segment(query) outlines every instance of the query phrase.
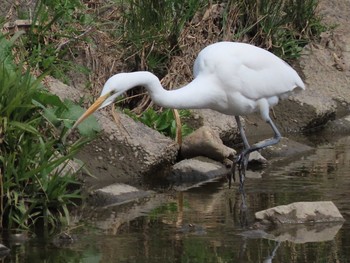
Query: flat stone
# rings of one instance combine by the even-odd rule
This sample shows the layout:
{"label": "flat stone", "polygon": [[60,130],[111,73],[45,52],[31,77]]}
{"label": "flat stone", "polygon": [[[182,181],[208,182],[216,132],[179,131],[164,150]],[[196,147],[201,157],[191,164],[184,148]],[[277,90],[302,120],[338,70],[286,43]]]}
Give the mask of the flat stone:
{"label": "flat stone", "polygon": [[136,200],[148,197],[154,192],[141,190],[137,188],[126,184],[117,183],[93,191],[90,195],[89,203],[94,206],[103,207],[114,205],[119,205],[130,202],[136,201]]}
{"label": "flat stone", "polygon": [[313,150],[313,148],[305,144],[297,142],[291,139],[284,137],[282,137],[279,143],[265,148],[261,150],[261,153],[269,158],[283,158],[288,157]]}
{"label": "flat stone", "polygon": [[322,201],[318,202],[298,202],[287,205],[283,205],[274,207],[266,210],[260,211],[255,213],[255,218],[267,224],[279,225],[284,224],[293,224],[314,223],[337,222],[343,222],[344,220],[338,209],[333,202],[329,201]]}
{"label": "flat stone", "polygon": [[209,180],[217,178],[222,177],[228,173],[229,169],[224,165],[220,163],[205,157],[195,157],[197,158],[187,159],[183,160],[175,164],[172,168],[171,175],[167,178],[171,181],[179,183],[184,182],[197,182]]}

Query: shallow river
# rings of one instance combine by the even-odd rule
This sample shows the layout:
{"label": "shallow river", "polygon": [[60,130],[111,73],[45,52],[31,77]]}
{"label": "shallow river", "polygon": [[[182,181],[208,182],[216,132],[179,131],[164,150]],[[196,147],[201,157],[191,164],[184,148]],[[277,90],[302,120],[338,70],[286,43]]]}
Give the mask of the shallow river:
{"label": "shallow river", "polygon": [[[331,144],[324,144],[313,151],[290,159],[277,162],[247,178],[245,186],[248,208],[245,214],[241,212],[241,197],[237,190],[237,184],[230,189],[225,181],[212,182],[186,191],[172,194],[162,194],[148,204],[126,208],[113,211],[113,208],[96,211],[91,216],[93,220],[86,218],[87,223],[71,231],[76,237],[75,243],[58,246],[45,239],[34,239],[24,242],[10,245],[12,249],[11,255],[5,258],[3,262],[167,262],[309,262],[350,262],[350,136]],[[334,202],[346,220],[342,226],[322,226],[316,229],[311,226],[310,233],[303,229],[295,229],[287,233],[280,233],[288,240],[281,242],[270,236],[262,236],[260,232],[248,231],[256,211],[279,205],[302,201],[325,201],[326,199]]]}

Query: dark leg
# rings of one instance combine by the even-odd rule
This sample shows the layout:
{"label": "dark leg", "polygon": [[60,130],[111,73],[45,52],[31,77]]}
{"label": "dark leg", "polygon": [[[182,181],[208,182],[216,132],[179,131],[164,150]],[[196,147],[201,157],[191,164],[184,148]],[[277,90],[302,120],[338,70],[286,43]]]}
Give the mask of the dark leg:
{"label": "dark leg", "polygon": [[[245,175],[245,170],[246,170],[249,158],[249,153],[245,154],[245,158],[240,161],[241,157],[242,154],[239,155],[234,166],[234,170],[235,170],[235,166],[238,162],[238,167],[240,182],[240,189],[242,192],[244,183]],[[250,146],[246,137],[244,129],[241,123],[240,118],[239,116],[235,116],[235,119],[240,132],[241,137],[243,142],[244,147],[242,152],[248,151],[250,148]],[[233,174],[234,176],[234,172],[233,170]]]}
{"label": "dark leg", "polygon": [[247,155],[249,156],[249,153],[253,152],[278,143],[280,141],[281,137],[281,135],[279,131],[271,119],[266,122],[271,126],[271,127],[274,132],[274,137],[257,143],[246,149],[242,151],[242,152],[238,158],[239,164],[240,165],[244,165],[245,160]]}
{"label": "dark leg", "polygon": [[[239,116],[235,116],[235,119],[244,145],[243,149],[245,150],[250,148],[250,146],[246,137],[245,134],[242,124],[241,124]],[[235,180],[235,173],[237,161],[238,159],[233,163],[233,164],[231,173],[229,174],[228,178],[229,184],[229,188],[231,188],[232,178]],[[239,166],[240,182],[240,188],[242,188],[244,181],[244,175],[241,176],[241,170]]]}
{"label": "dark leg", "polygon": [[[277,128],[271,119],[270,118],[267,122],[271,127],[274,132],[274,137],[257,143],[253,145],[250,147],[247,140],[242,126],[240,122],[239,117],[236,117],[237,124],[240,130],[241,136],[244,144],[244,148],[243,150],[238,157],[236,162],[238,165],[238,170],[240,173],[240,179],[241,187],[243,187],[245,170],[246,169],[249,158],[249,154],[254,151],[256,151],[266,147],[269,146],[276,144],[280,141],[281,137],[281,135]],[[235,169],[235,164],[234,167]]]}
{"label": "dark leg", "polygon": [[[247,166],[249,158],[249,154],[254,151],[260,150],[261,149],[278,143],[281,139],[281,135],[279,131],[271,119],[270,118],[267,122],[271,127],[274,132],[274,137],[257,143],[251,146],[249,144],[239,118],[239,116],[235,116],[236,122],[241,134],[241,137],[243,141],[244,147],[243,151],[239,155],[236,161],[232,167],[232,175],[235,179],[235,171],[237,163],[238,165],[238,169],[240,181],[240,190],[242,197],[242,205],[243,209],[246,209],[244,186],[245,173]],[[229,180],[229,188],[231,185],[232,176]]]}
{"label": "dark leg", "polygon": [[[245,156],[244,160],[242,160],[241,164],[239,161],[241,157],[241,153],[238,157],[236,161],[233,166],[232,175],[235,179],[235,173],[236,165],[238,162],[238,170],[240,182],[239,190],[240,190],[242,200],[242,204],[241,204],[243,211],[247,208],[245,199],[244,182],[245,178],[245,174],[249,158],[249,153],[248,153],[243,156]],[[243,152],[248,150],[250,147],[249,143],[246,137],[244,129],[241,123],[240,118],[239,116],[235,116],[235,119],[240,132],[241,137],[243,142]]]}

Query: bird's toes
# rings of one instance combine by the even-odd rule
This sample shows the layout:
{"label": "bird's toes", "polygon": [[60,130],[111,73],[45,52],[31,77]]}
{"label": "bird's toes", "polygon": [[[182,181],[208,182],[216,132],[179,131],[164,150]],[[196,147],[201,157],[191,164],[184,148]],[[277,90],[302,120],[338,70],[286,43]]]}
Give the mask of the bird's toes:
{"label": "bird's toes", "polygon": [[236,165],[238,166],[238,170],[242,170],[245,166],[245,155],[246,154],[243,153],[239,154],[236,160]]}

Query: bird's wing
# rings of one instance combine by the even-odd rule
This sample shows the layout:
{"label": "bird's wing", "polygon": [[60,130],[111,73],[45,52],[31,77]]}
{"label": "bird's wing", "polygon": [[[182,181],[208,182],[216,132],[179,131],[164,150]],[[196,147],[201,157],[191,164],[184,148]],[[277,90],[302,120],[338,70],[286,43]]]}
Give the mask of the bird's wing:
{"label": "bird's wing", "polygon": [[297,73],[288,65],[284,63],[273,61],[275,63],[267,64],[263,67],[259,67],[256,65],[242,64],[239,68],[237,72],[238,78],[240,82],[238,83],[241,94],[248,98],[255,99],[272,97],[273,96],[281,96],[292,91],[293,90],[298,87],[302,89],[304,88],[304,85]]}
{"label": "bird's wing", "polygon": [[195,62],[194,71],[194,76],[202,75],[209,76],[211,75],[216,78],[221,90],[225,90],[226,93],[238,92],[247,98],[255,100],[261,98],[265,98],[273,96],[281,96],[291,91],[297,87],[304,89],[304,84],[294,69],[290,67],[287,63],[271,53],[263,49],[250,45],[242,43],[224,42],[219,42],[206,48],[201,51]]}
{"label": "bird's wing", "polygon": [[239,92],[247,98],[255,100],[262,98],[268,98],[273,96],[277,96],[279,97],[289,93],[296,88],[304,89],[304,85],[296,71],[285,62],[271,53],[261,49],[253,49],[254,52],[232,56],[230,58],[226,58],[227,64],[226,69],[221,69],[219,74],[220,78],[230,90],[234,90]]}

